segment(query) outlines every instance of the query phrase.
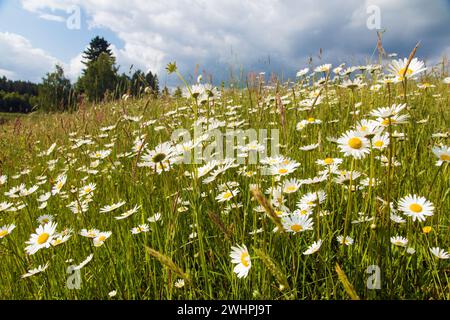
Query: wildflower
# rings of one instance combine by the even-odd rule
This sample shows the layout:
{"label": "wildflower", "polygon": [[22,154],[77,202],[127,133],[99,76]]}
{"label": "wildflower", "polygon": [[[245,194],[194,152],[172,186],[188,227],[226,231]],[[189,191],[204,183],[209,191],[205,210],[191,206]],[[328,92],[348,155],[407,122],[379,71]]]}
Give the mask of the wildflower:
{"label": "wildflower", "polygon": [[100,232],[100,231],[96,229],[92,229],[86,230],[88,229],[83,229],[80,231],[80,235],[89,238],[96,238]]}
{"label": "wildflower", "polygon": [[100,209],[100,213],[105,213],[113,211],[119,208],[125,204],[126,202],[124,201],[120,201],[111,205],[107,205],[101,208]]}
{"label": "wildflower", "polygon": [[91,194],[95,189],[96,188],[96,184],[94,183],[89,183],[88,185],[84,186],[80,189],[80,197],[86,196]]}
{"label": "wildflower", "polygon": [[54,220],[54,216],[49,214],[44,214],[46,215],[40,215],[42,216],[38,217],[37,221],[42,225],[49,223],[49,222],[53,222]]}
{"label": "wildflower", "polygon": [[412,59],[407,69],[408,58],[404,58],[403,60],[399,59],[400,60],[393,60],[389,68],[391,74],[401,81],[405,78],[410,78],[428,69],[424,66],[424,62],[420,61],[416,58]]}
{"label": "wildflower", "polygon": [[326,199],[326,194],[323,190],[319,190],[317,191],[308,193],[302,196],[302,198],[298,201],[297,206],[301,208],[303,206],[301,205],[306,205],[310,207],[314,207],[318,204],[322,204]]}
{"label": "wildflower", "polygon": [[44,271],[48,268],[49,264],[50,263],[46,263],[44,266],[40,265],[37,268],[26,271],[28,272],[24,274],[20,277],[22,278],[26,278],[35,275]]}
{"label": "wildflower", "polygon": [[292,232],[295,234],[299,232],[301,232],[314,229],[313,228],[313,222],[311,218],[307,215],[301,215],[296,214],[288,216],[282,218],[282,222],[284,229],[288,232]]}
{"label": "wildflower", "polygon": [[390,238],[390,240],[392,244],[397,246],[406,247],[408,243],[408,240],[406,238],[399,236],[394,236]]}
{"label": "wildflower", "polygon": [[434,147],[432,150],[432,151],[437,158],[440,159],[436,162],[436,166],[440,166],[445,163],[449,163],[450,161],[450,147],[444,146],[440,146],[442,147]]}
{"label": "wildflower", "polygon": [[146,224],[142,224],[137,227],[132,228],[131,231],[132,234],[138,234],[142,232],[148,232],[150,230],[148,225]]}
{"label": "wildflower", "polygon": [[309,246],[307,250],[303,252],[303,255],[310,255],[318,251],[320,248],[322,244],[322,240],[317,240],[319,241],[314,242]]}
{"label": "wildflower", "polygon": [[394,104],[390,107],[384,107],[376,109],[371,111],[371,115],[374,117],[383,118],[387,118],[392,117],[399,114],[402,110],[406,108],[406,104],[400,104],[398,105]]}
{"label": "wildflower", "polygon": [[296,169],[299,165],[298,163],[294,162],[287,162],[289,163],[285,164],[284,163],[271,166],[270,169],[271,174],[273,175],[284,176],[288,175],[296,170]]}
{"label": "wildflower", "polygon": [[138,211],[141,207],[140,205],[136,205],[131,209],[126,211],[120,215],[115,217],[115,219],[120,220],[124,219],[132,215]]}
{"label": "wildflower", "polygon": [[355,131],[349,131],[342,136],[342,137],[338,139],[338,145],[342,152],[347,156],[352,156],[357,159],[363,158],[370,153],[369,146],[369,142],[364,136],[359,133]]}
{"label": "wildflower", "polygon": [[321,65],[315,68],[314,71],[315,72],[317,73],[322,72],[328,73],[330,70],[332,65],[330,64],[324,64],[322,65]]}
{"label": "wildflower", "polygon": [[444,250],[438,247],[432,247],[434,248],[430,248],[431,253],[436,257],[439,259],[448,259],[450,258],[450,254]]}
{"label": "wildflower", "polygon": [[425,234],[427,234],[431,232],[432,231],[432,227],[430,226],[426,226],[422,228],[422,232]]}
{"label": "wildflower", "polygon": [[25,248],[27,254],[31,255],[35,253],[39,250],[43,248],[49,248],[53,239],[55,236],[55,231],[58,224],[51,222],[40,226],[36,229],[35,234],[32,234],[30,238],[26,243],[26,244],[30,245]]}
{"label": "wildflower", "polygon": [[94,255],[92,254],[90,254],[85,260],[78,265],[73,268],[73,270],[80,270],[89,263],[92,259]]}
{"label": "wildflower", "polygon": [[289,194],[291,193],[295,193],[300,188],[301,184],[298,180],[294,178],[295,179],[286,180],[284,181],[282,190],[284,194],[285,193]]}
{"label": "wildflower", "polygon": [[389,144],[389,137],[386,133],[384,134],[377,135],[373,138],[372,143],[373,148],[380,150],[382,150],[386,148]]}
{"label": "wildflower", "polygon": [[11,233],[16,227],[14,224],[9,224],[11,225],[5,225],[1,227],[0,228],[0,239],[1,239],[5,237]]}
{"label": "wildflower", "polygon": [[113,290],[109,292],[108,294],[109,298],[110,296],[111,298],[116,296],[117,295],[117,291],[115,290]]}
{"label": "wildflower", "polygon": [[175,287],[180,289],[180,288],[184,287],[185,283],[184,279],[178,279],[175,283],[174,285]]}
{"label": "wildflower", "polygon": [[216,197],[216,201],[217,199],[219,203],[222,202],[228,201],[234,197],[239,193],[239,190],[237,189],[233,189],[235,190],[228,190],[221,193]]}
{"label": "wildflower", "polygon": [[98,234],[93,240],[94,246],[97,247],[102,246],[105,240],[111,236],[112,232],[108,231],[109,232],[102,232],[98,233]]}
{"label": "wildflower", "polygon": [[52,189],[52,195],[56,195],[56,194],[60,193],[61,190],[66,182],[67,178],[67,176],[66,175],[62,175],[58,177],[55,184]]}
{"label": "wildflower", "polygon": [[416,195],[408,195],[400,200],[398,204],[398,208],[406,215],[412,217],[413,221],[419,220],[420,221],[425,221],[426,216],[433,216],[434,207],[432,203],[427,200],[423,197],[420,197]]}
{"label": "wildflower", "polygon": [[344,161],[340,158],[335,158],[327,157],[329,158],[321,159],[316,160],[316,163],[319,165],[327,167],[334,165],[338,165],[342,163]]}
{"label": "wildflower", "polygon": [[234,267],[233,271],[237,274],[238,278],[247,277],[249,271],[251,267],[251,258],[245,245],[239,246],[241,245],[236,245],[238,246],[233,246],[231,247],[232,251],[231,250],[230,256],[232,259],[231,263],[238,264]]}
{"label": "wildflower", "polygon": [[347,236],[345,238],[341,235],[340,234],[337,238],[337,240],[340,244],[348,246],[352,245],[354,242],[354,241],[351,237]]}
{"label": "wildflower", "polygon": [[159,213],[154,214],[151,218],[150,216],[147,220],[152,223],[159,221],[161,218],[161,214]]}
{"label": "wildflower", "polygon": [[305,68],[300,70],[296,73],[296,77],[300,78],[301,77],[305,75],[309,72],[309,68]]}

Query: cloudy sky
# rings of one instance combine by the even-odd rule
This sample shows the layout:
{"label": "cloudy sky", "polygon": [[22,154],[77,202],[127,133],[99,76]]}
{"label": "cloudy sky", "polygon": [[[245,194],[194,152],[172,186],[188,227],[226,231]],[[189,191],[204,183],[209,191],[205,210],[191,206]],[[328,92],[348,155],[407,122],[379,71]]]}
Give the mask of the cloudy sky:
{"label": "cloudy sky", "polygon": [[[122,72],[128,72],[131,65],[145,71],[150,70],[157,72],[162,83],[170,85],[177,81],[165,74],[164,67],[169,61],[176,61],[183,73],[188,76],[194,74],[197,63],[200,71],[212,75],[215,81],[228,80],[231,71],[275,72],[286,77],[292,77],[297,70],[307,65],[309,56],[313,56],[315,65],[325,62],[355,64],[364,63],[372,58],[376,44],[376,26],[385,30],[383,44],[387,52],[407,56],[418,40],[422,43],[417,55],[430,65],[436,63],[445,54],[450,57],[450,0],[340,0],[113,0],[0,0],[0,74],[9,78],[37,81],[57,63],[61,64],[70,78],[75,81],[82,69],[81,53],[94,35],[104,36],[112,45]],[[317,55],[322,47],[323,53],[320,61]],[[380,14],[377,21],[377,7]]]}

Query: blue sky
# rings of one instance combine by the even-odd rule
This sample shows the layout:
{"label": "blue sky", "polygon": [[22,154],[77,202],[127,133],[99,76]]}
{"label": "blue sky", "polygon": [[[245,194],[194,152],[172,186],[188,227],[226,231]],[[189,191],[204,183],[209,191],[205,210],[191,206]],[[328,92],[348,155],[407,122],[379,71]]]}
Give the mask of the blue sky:
{"label": "blue sky", "polygon": [[[366,63],[372,54],[376,43],[376,30],[367,27],[367,20],[373,17],[374,11],[366,11],[374,6],[379,9],[379,27],[384,30],[384,47],[389,52],[396,52],[401,57],[406,56],[419,39],[422,45],[417,55],[431,66],[437,63],[444,53],[450,56],[450,0],[423,1],[419,0],[348,0],[340,1],[324,0],[320,1],[306,0],[229,0],[225,1],[207,0],[117,0],[113,1],[99,0],[0,0],[0,74],[11,78],[37,81],[57,63],[62,64],[71,80],[76,80],[83,67],[80,54],[94,35],[101,35],[113,44],[113,50],[122,71],[127,71],[131,65],[144,70],[151,70],[158,73],[162,82],[174,83],[175,79],[165,76],[164,66],[175,59],[185,75],[192,75],[197,64],[217,81],[229,78],[230,70],[262,71],[282,74],[286,77],[292,77],[298,69],[306,66],[309,56],[313,56],[315,64],[330,62],[335,64],[346,61],[347,65]],[[75,7],[80,13],[80,29],[68,29],[67,21]],[[317,58],[320,47],[323,51],[322,61]]]}

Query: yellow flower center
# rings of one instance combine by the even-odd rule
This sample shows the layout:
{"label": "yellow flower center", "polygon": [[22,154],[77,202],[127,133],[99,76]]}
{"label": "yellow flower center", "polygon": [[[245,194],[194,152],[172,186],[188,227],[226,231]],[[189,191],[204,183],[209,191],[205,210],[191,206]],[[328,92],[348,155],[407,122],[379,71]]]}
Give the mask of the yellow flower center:
{"label": "yellow flower center", "polygon": [[42,219],[41,223],[44,224],[45,224],[49,222],[49,219],[47,218],[43,218],[45,219]]}
{"label": "yellow flower center", "polygon": [[301,210],[300,213],[300,215],[305,215],[309,212],[306,210]]}
{"label": "yellow flower center", "polygon": [[311,117],[306,120],[310,123],[311,123],[315,121],[315,120],[316,119]]}
{"label": "yellow flower center", "polygon": [[232,197],[232,193],[228,191],[229,192],[226,192],[223,196],[224,199],[230,199]]}
{"label": "yellow flower center", "polygon": [[246,267],[250,266],[249,265],[249,254],[247,252],[243,252],[241,256],[241,260],[240,258],[242,265],[244,265]]}
{"label": "yellow flower center", "polygon": [[328,165],[332,164],[334,161],[334,159],[332,158],[326,158],[325,160],[324,158],[324,163]]}
{"label": "yellow flower center", "polygon": [[98,241],[102,242],[103,241],[106,239],[106,236],[102,235],[98,238]]}
{"label": "yellow flower center", "polygon": [[440,156],[440,160],[445,161],[450,161],[450,155],[448,154],[443,154]]}
{"label": "yellow flower center", "polygon": [[409,208],[411,208],[409,209],[415,213],[419,213],[422,212],[423,209],[422,206],[416,203],[412,203],[414,204],[411,204]]}
{"label": "yellow flower center", "polygon": [[395,119],[389,118],[385,118],[384,120],[383,118],[382,125],[387,126],[390,124],[393,124],[397,121]]}
{"label": "yellow flower center", "polygon": [[45,241],[46,243],[49,237],[49,234],[47,233],[43,233],[40,235],[39,236],[37,240],[37,243],[40,245],[45,243]]}
{"label": "yellow flower center", "polygon": [[374,144],[376,147],[380,147],[381,148],[384,144],[385,143],[381,140],[376,141]]}
{"label": "yellow flower center", "polygon": [[2,238],[8,234],[8,231],[6,230],[1,230],[0,233],[0,238]]}
{"label": "yellow flower center", "polygon": [[360,132],[361,131],[365,132],[367,129],[367,127],[365,126],[361,126],[360,128]]}
{"label": "yellow flower center", "polygon": [[362,147],[362,143],[361,139],[360,139],[356,137],[352,137],[354,138],[349,139],[348,144],[351,148],[356,149],[360,149]]}
{"label": "yellow flower center", "polygon": [[279,174],[285,174],[289,171],[288,170],[284,168],[280,168],[278,171]]}
{"label": "yellow flower center", "polygon": [[291,185],[293,186],[288,186],[286,189],[287,192],[292,192],[296,191],[296,186],[295,186]]}
{"label": "yellow flower center", "polygon": [[405,72],[405,68],[401,68],[398,72],[398,76],[402,78],[405,75],[409,76],[410,75],[413,73],[413,70],[409,68],[406,70],[406,74]]}
{"label": "yellow flower center", "polygon": [[295,232],[299,232],[303,229],[301,225],[296,224],[291,226],[291,230]]}
{"label": "yellow flower center", "polygon": [[284,213],[282,211],[278,210],[275,211],[275,212],[277,216],[280,216]]}

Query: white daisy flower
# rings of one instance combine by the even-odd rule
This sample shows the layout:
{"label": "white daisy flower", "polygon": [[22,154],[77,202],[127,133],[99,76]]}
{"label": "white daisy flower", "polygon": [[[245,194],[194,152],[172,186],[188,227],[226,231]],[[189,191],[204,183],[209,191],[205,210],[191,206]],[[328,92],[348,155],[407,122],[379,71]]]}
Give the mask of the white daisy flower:
{"label": "white daisy flower", "polygon": [[26,278],[35,275],[44,271],[48,268],[49,264],[50,263],[46,263],[44,266],[40,265],[36,268],[34,269],[28,270],[28,272],[22,275],[21,278]]}
{"label": "white daisy flower", "polygon": [[236,245],[238,246],[233,246],[231,247],[232,251],[231,250],[230,256],[232,259],[231,263],[238,264],[234,267],[233,271],[237,274],[238,278],[247,277],[249,271],[251,267],[251,258],[245,245],[239,246],[241,245]]}
{"label": "white daisy flower", "polygon": [[370,153],[369,145],[370,145],[368,140],[361,133],[354,131],[347,131],[342,137],[337,140],[338,146],[344,154],[346,156],[351,156],[357,159],[363,158]]}
{"label": "white daisy flower", "polygon": [[239,190],[237,189],[233,189],[235,190],[229,190],[221,192],[215,199],[220,203],[221,202],[229,201],[230,200],[234,197],[239,193]]}
{"label": "white daisy flower", "polygon": [[408,240],[404,237],[398,236],[394,236],[390,238],[390,240],[392,244],[397,246],[406,247],[408,243]]}
{"label": "white daisy flower", "polygon": [[31,255],[36,253],[39,250],[43,248],[49,248],[53,239],[55,235],[57,224],[52,222],[40,226],[36,229],[35,233],[31,235],[29,240],[25,243],[29,245],[25,249],[27,254]]}
{"label": "white daisy flower", "polygon": [[107,205],[101,208],[100,209],[100,213],[107,213],[115,210],[119,208],[125,204],[127,202],[123,201],[119,201],[119,202],[111,204],[112,205]]}
{"label": "white daisy flower", "polygon": [[419,220],[420,221],[425,221],[426,217],[433,215],[434,208],[433,204],[424,198],[416,195],[408,195],[400,200],[398,204],[398,209],[403,212],[407,216],[412,217],[413,221]]}
{"label": "white daisy flower", "polygon": [[131,233],[134,234],[138,234],[144,232],[148,232],[150,229],[148,225],[146,224],[142,224],[138,226],[131,229]]}
{"label": "white daisy flower", "polygon": [[354,241],[351,237],[347,236],[345,238],[341,235],[339,235],[338,237],[337,235],[337,240],[340,244],[348,246],[352,245],[354,242]]}
{"label": "white daisy flower", "polygon": [[0,228],[0,239],[1,239],[5,237],[11,233],[16,227],[14,224],[9,224],[11,225],[5,225],[1,227]]}
{"label": "white daisy flower", "polygon": [[309,215],[292,214],[292,215],[287,216],[283,217],[281,221],[284,228],[287,232],[292,232],[295,234],[299,232],[301,232],[314,229],[313,228],[313,222]]}
{"label": "white daisy flower", "polygon": [[450,161],[450,147],[446,146],[440,146],[438,147],[433,147],[432,151],[437,158],[440,159],[436,162],[436,166],[440,166],[445,163],[449,163]]}
{"label": "white daisy flower", "polygon": [[108,231],[109,232],[102,232],[98,233],[98,234],[93,240],[94,245],[95,247],[99,247],[103,245],[105,240],[109,238],[111,236],[112,232]]}
{"label": "white daisy flower", "polygon": [[440,259],[448,259],[450,258],[450,254],[444,250],[438,247],[432,247],[434,248],[430,248],[431,253],[436,257]]}
{"label": "white daisy flower", "polygon": [[407,69],[408,58],[407,58],[397,60],[393,60],[390,66],[389,65],[389,70],[393,76],[395,76],[398,80],[403,81],[404,78],[410,78],[426,70],[424,62],[417,59],[413,57]]}
{"label": "white daisy flower", "polygon": [[313,242],[308,248],[307,250],[303,252],[303,255],[310,255],[318,251],[320,248],[322,244],[322,240],[318,240],[318,241]]}

